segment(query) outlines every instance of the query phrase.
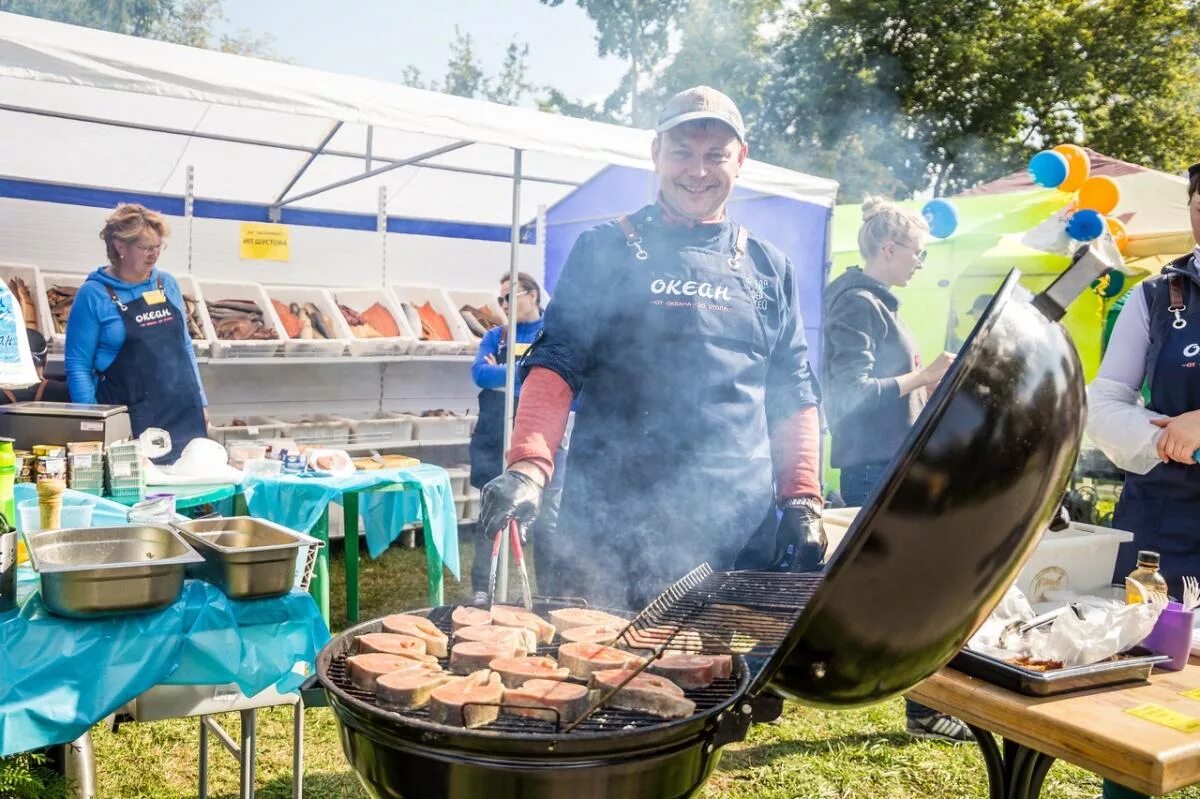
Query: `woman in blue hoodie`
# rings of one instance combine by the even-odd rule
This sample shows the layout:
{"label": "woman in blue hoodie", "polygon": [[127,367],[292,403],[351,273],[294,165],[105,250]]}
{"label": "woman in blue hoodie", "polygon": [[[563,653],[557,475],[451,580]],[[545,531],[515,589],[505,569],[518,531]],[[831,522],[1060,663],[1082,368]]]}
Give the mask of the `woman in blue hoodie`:
{"label": "woman in blue hoodie", "polygon": [[105,242],[109,264],[92,272],[76,294],[67,323],[65,362],[69,391],[74,402],[127,405],[134,436],[153,426],[170,432],[173,450],[158,461],[172,464],[189,441],[206,435],[206,402],[186,321],[184,300],[176,280],[155,266],[170,232],[162,216],[137,204],[122,204],[108,217],[100,236]]}

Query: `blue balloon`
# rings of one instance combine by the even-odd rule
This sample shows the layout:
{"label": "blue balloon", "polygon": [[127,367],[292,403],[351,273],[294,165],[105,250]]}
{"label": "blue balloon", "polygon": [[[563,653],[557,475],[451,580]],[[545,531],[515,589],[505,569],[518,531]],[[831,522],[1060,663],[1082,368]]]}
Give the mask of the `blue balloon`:
{"label": "blue balloon", "polygon": [[953,234],[958,224],[958,216],[956,210],[951,203],[943,199],[933,199],[926,203],[922,210],[922,214],[929,225],[931,235],[943,240]]}
{"label": "blue balloon", "polygon": [[1069,172],[1069,165],[1066,158],[1062,154],[1052,150],[1045,150],[1036,154],[1031,158],[1028,168],[1031,179],[1038,185],[1049,188],[1057,188],[1066,178]]}
{"label": "blue balloon", "polygon": [[1069,220],[1066,227],[1066,231],[1075,241],[1089,241],[1096,238],[1102,234],[1106,227],[1103,216],[1091,209],[1082,209],[1074,213]]}

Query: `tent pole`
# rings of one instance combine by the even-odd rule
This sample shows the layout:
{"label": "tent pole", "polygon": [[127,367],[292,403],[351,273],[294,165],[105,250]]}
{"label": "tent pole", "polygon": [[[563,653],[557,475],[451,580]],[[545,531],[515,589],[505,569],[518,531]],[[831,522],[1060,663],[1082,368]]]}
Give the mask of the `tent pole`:
{"label": "tent pole", "polygon": [[[387,213],[387,190],[385,185],[380,185],[378,191],[377,232],[380,236],[381,278],[381,285],[386,292],[388,283],[387,278],[387,239],[388,231],[387,224],[388,220]],[[380,373],[380,388],[378,409],[381,415],[384,409],[388,363],[381,364]]]}
{"label": "tent pole", "polygon": [[330,128],[315,149],[311,151],[303,164],[302,164],[276,198],[274,204],[279,204],[287,195],[329,143],[344,124],[340,121],[336,121]]}
{"label": "tent pole", "polygon": [[193,246],[194,192],[194,165],[188,165],[186,169],[184,206],[184,216],[186,220],[187,234],[187,271],[190,276],[192,272]]}
{"label": "tent pole", "polygon": [[[511,435],[515,412],[515,386],[517,305],[516,296],[519,291],[518,278],[519,247],[521,230],[520,205],[522,161],[522,150],[513,149],[512,218],[510,249],[509,290],[505,388],[505,419],[503,441],[503,450],[506,454],[511,445]],[[502,547],[497,590],[502,603],[508,598],[508,576],[509,538],[505,534],[502,538]],[[484,531],[485,537],[493,531]]]}
{"label": "tent pole", "polygon": [[366,134],[365,162],[364,171],[369,173],[372,168],[373,134],[374,126],[368,124]]}

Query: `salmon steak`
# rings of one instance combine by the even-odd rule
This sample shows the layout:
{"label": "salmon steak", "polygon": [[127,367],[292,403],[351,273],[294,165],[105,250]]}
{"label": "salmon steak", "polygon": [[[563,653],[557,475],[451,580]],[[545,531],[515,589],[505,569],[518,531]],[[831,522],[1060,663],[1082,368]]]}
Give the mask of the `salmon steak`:
{"label": "salmon steak", "polygon": [[647,671],[666,678],[684,689],[695,689],[706,688],[719,678],[729,678],[732,673],[732,657],[727,655],[711,655],[673,654],[650,661]]}
{"label": "salmon steak", "polygon": [[362,654],[371,652],[398,655],[419,661],[436,662],[436,658],[426,654],[427,645],[425,641],[414,636],[390,633],[372,633],[359,636],[355,639],[356,652]]}
{"label": "salmon steak", "polygon": [[575,627],[608,625],[622,628],[628,624],[627,620],[605,612],[586,608],[571,607],[548,611],[550,619],[560,633]]}
{"label": "salmon steak", "polygon": [[640,654],[650,655],[669,650],[672,654],[683,653],[701,653],[703,649],[703,642],[699,633],[693,630],[682,629],[675,625],[665,625],[640,628],[634,627],[624,633],[618,643],[623,647]]}
{"label": "salmon steak", "polygon": [[464,627],[488,625],[492,623],[492,615],[489,611],[482,608],[467,606],[457,606],[451,614],[452,630],[456,631]]}
{"label": "salmon steak", "polygon": [[588,625],[576,627],[560,632],[560,636],[563,642],[570,643],[593,643],[605,645],[611,645],[616,642],[624,626],[600,625]]}
{"label": "salmon steak", "polygon": [[559,648],[559,663],[568,669],[571,677],[586,680],[596,671],[640,666],[645,660],[637,655],[618,649],[598,644],[580,642],[563,644]]}
{"label": "salmon steak", "polygon": [[538,642],[544,644],[550,644],[554,637],[556,630],[554,625],[528,610],[511,606],[493,605],[491,609],[492,623],[497,626],[526,628],[534,633]]}
{"label": "salmon steak", "polygon": [[427,653],[437,658],[447,657],[449,638],[428,619],[424,617],[406,614],[396,614],[385,617],[382,621],[382,627],[384,632],[409,635],[425,641]]}
{"label": "salmon steak", "polygon": [[630,678],[633,669],[614,669],[593,672],[590,685],[605,691],[615,688],[627,680],[626,684],[614,693],[604,704],[610,707],[641,712],[664,718],[685,718],[695,713],[695,703],[685,697],[683,689],[666,678],[657,675],[642,673]]}
{"label": "salmon steak", "polygon": [[378,678],[384,675],[404,670],[415,670],[428,671],[431,667],[426,664],[416,662],[406,657],[382,653],[367,653],[348,657],[345,662],[351,684],[362,691],[375,692]]}
{"label": "salmon steak", "polygon": [[503,685],[507,688],[516,688],[525,684],[528,680],[537,679],[555,681],[565,681],[569,675],[569,669],[559,666],[553,658],[540,656],[532,657],[505,657],[497,658],[489,662],[488,668],[500,674]]}
{"label": "salmon steak", "polygon": [[428,703],[431,721],[453,726],[473,728],[488,724],[498,717],[504,690],[499,675],[484,669],[434,688]]}
{"label": "salmon steak", "polygon": [[584,685],[543,679],[531,679],[520,687],[504,690],[502,711],[509,714],[567,724],[577,721],[586,711],[590,704],[590,692]]}
{"label": "salmon steak", "polygon": [[440,670],[418,669],[406,669],[380,676],[376,683],[376,697],[381,707],[403,710],[424,707],[429,701],[434,689],[448,682],[459,678]]}
{"label": "salmon steak", "polygon": [[532,631],[522,627],[505,627],[490,625],[478,625],[459,629],[455,633],[456,640],[465,641],[512,641],[524,654],[535,652],[537,645],[536,637]]}
{"label": "salmon steak", "polygon": [[523,657],[524,653],[513,639],[487,641],[461,641],[454,644],[450,652],[449,670],[455,674],[466,675],[488,668],[492,661],[506,658]]}

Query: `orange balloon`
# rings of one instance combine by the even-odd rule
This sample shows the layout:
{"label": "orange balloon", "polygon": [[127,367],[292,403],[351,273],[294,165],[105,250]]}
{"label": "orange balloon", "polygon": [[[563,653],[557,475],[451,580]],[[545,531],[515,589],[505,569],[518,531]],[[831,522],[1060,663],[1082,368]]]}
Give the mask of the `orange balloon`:
{"label": "orange balloon", "polygon": [[1061,144],[1052,149],[1062,154],[1068,162],[1068,173],[1066,178],[1057,188],[1062,191],[1070,193],[1079,189],[1088,178],[1090,173],[1090,163],[1087,155],[1083,148],[1073,144]]}
{"label": "orange balloon", "polygon": [[1128,243],[1128,235],[1126,227],[1119,219],[1112,217],[1106,217],[1106,223],[1107,227],[1119,251],[1124,253]]}
{"label": "orange balloon", "polygon": [[1091,209],[1103,215],[1110,213],[1115,209],[1120,199],[1120,189],[1115,180],[1106,176],[1095,176],[1087,179],[1079,189],[1078,207],[1082,209]]}

